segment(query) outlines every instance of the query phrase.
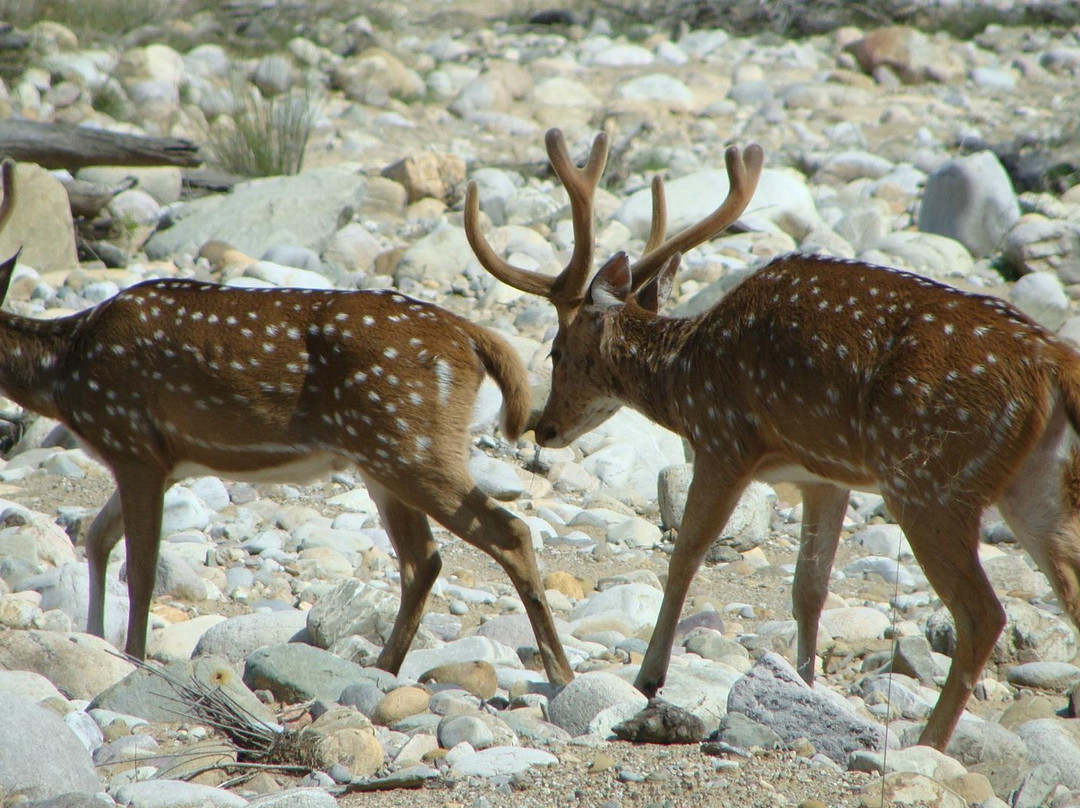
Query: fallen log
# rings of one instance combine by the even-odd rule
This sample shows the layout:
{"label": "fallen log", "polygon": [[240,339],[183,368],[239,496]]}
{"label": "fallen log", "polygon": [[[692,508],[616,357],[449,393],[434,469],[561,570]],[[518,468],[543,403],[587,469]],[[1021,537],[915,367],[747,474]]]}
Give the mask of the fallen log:
{"label": "fallen log", "polygon": [[32,162],[48,169],[66,169],[72,172],[89,165],[155,166],[195,167],[203,163],[195,144],[184,139],[148,137],[75,126],[10,119],[0,121],[0,156],[9,157],[20,162]]}

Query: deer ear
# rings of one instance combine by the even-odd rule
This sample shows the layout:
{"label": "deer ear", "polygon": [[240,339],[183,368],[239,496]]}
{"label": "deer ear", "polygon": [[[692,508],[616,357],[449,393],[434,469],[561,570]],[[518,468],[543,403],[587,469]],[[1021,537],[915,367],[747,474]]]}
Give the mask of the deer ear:
{"label": "deer ear", "polygon": [[0,303],[6,297],[22,248],[20,247],[13,256],[0,263]]}
{"label": "deer ear", "polygon": [[630,295],[632,278],[628,255],[624,252],[619,252],[606,262],[597,273],[590,285],[586,301],[587,304],[604,309],[624,304]]}
{"label": "deer ear", "polygon": [[672,290],[675,278],[681,259],[681,253],[676,253],[666,261],[657,275],[637,293],[637,302],[644,309],[653,313],[657,313],[659,309],[667,300]]}

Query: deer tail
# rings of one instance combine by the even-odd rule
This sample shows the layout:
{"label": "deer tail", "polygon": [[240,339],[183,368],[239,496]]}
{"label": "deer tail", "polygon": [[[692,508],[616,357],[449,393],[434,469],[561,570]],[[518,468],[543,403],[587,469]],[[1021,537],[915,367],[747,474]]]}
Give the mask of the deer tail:
{"label": "deer tail", "polygon": [[506,340],[486,329],[478,328],[471,335],[476,352],[485,370],[500,388],[503,398],[501,429],[508,440],[516,440],[524,430],[532,408],[532,400],[527,371],[520,357]]}

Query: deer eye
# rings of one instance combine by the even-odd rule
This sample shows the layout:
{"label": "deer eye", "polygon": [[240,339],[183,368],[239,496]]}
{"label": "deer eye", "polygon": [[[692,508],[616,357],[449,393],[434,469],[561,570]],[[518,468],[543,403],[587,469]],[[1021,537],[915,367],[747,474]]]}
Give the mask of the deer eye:
{"label": "deer eye", "polygon": [[551,360],[553,365],[557,364],[561,360],[562,356],[562,352],[558,349],[552,348],[548,355]]}

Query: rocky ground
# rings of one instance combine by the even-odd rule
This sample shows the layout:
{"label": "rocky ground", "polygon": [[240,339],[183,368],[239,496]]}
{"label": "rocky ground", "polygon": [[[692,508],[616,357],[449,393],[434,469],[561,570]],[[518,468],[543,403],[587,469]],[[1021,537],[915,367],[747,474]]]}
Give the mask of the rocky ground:
{"label": "rocky ground", "polygon": [[[702,722],[705,742],[665,746],[612,740],[613,728],[645,706],[631,684],[654,621],[686,491],[681,440],[628,411],[563,450],[539,450],[530,432],[511,445],[497,431],[499,393],[486,383],[474,412],[470,467],[480,485],[529,522],[559,631],[578,676],[561,694],[545,689],[530,629],[508,579],[491,559],[438,529],[444,567],[415,646],[397,679],[369,667],[397,609],[397,566],[360,477],[348,471],[311,485],[256,485],[203,476],[169,491],[149,656],[187,687],[222,686],[240,706],[213,721],[159,677],[117,657],[126,622],[123,547],[114,551],[104,643],[79,632],[86,620],[85,527],[113,490],[109,475],[54,423],[5,404],[9,448],[0,473],[0,802],[99,800],[142,807],[264,803],[464,806],[799,805],[1080,805],[1080,736],[1074,703],[1076,641],[1045,581],[993,512],[986,516],[981,558],[1010,619],[946,756],[913,745],[948,668],[952,626],[876,495],[853,496],[823,622],[816,692],[795,680],[790,594],[800,512],[795,488],[752,486],[691,587],[664,697]],[[228,193],[206,193],[195,171],[86,167],[76,177],[116,193],[108,204],[73,223],[67,194],[73,175],[19,164],[20,203],[0,238],[0,256],[24,248],[6,307],[36,317],[53,317],[96,304],[145,277],[192,277],[241,285],[356,289],[394,287],[501,331],[529,365],[538,404],[545,396],[554,310],[491,279],[472,257],[461,226],[464,180],[477,180],[487,238],[515,264],[556,272],[573,246],[565,195],[545,167],[544,130],[558,125],[579,157],[602,129],[613,147],[596,206],[598,253],[640,250],[649,225],[648,183],[656,172],[666,177],[673,230],[706,215],[724,196],[723,149],[757,141],[767,153],[762,185],[736,228],[685,256],[670,311],[699,312],[767,258],[798,250],[880,263],[1006,298],[1069,340],[1080,335],[1076,301],[1080,287],[1080,30],[1059,17],[1018,18],[990,3],[964,5],[977,33],[844,19],[825,25],[689,28],[670,16],[643,23],[611,8],[527,21],[534,8],[427,2],[373,5],[368,16],[304,18],[279,45],[269,37],[289,14],[194,14],[97,40],[51,19],[12,18],[27,44],[24,61],[3,75],[2,114],[190,140],[202,148],[237,125],[239,89],[313,105],[313,130],[300,175],[241,181]],[[230,747],[215,723],[248,732]],[[906,22],[940,21],[931,4]]]}

